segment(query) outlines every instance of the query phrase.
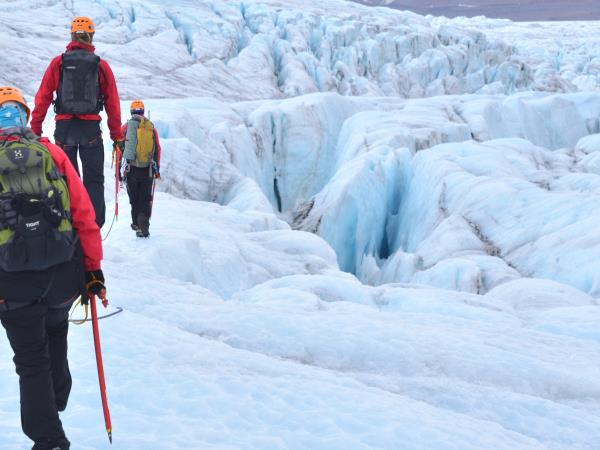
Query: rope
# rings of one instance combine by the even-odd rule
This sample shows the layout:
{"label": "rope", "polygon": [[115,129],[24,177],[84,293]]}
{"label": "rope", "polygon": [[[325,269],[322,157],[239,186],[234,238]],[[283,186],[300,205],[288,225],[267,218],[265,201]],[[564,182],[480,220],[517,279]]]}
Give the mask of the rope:
{"label": "rope", "polygon": [[115,214],[114,212],[113,217],[111,223],[111,224],[107,233],[102,239],[102,241],[105,241],[108,237],[109,236],[115,222],[116,216],[116,208],[115,210]]}
{"label": "rope", "polygon": [[[76,325],[82,325],[87,322],[91,322],[93,320],[90,318],[88,318],[88,305],[84,305],[85,311],[85,319],[72,319],[73,314],[77,306],[81,304],[81,298],[75,302],[69,316],[69,322],[70,322]],[[123,312],[123,308],[117,306],[115,311],[109,314],[103,316],[99,316],[98,319],[99,320],[111,317]]]}
{"label": "rope", "polygon": [[72,319],[73,314],[77,306],[81,304],[81,296],[74,304],[69,315],[69,322],[73,323],[76,325],[83,325],[88,319],[88,304],[84,305],[85,313],[85,318],[81,320],[76,320]]}
{"label": "rope", "polygon": [[[115,183],[116,181],[115,190],[115,209],[111,224],[107,233],[102,239],[104,242],[109,236],[114,224],[117,217],[118,211],[118,198],[119,186],[120,180],[118,180],[119,168],[120,170],[119,163],[119,157],[117,153],[117,147],[114,145],[112,154],[111,169],[114,165],[116,170],[115,177]],[[115,160],[117,164],[115,165]]]}

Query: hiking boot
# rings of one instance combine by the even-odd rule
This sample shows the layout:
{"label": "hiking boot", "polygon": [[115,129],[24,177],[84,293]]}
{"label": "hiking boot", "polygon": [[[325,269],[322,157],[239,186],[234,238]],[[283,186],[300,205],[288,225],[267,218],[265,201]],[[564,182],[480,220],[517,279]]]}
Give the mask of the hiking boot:
{"label": "hiking boot", "polygon": [[133,223],[132,222],[131,227],[132,230],[137,232],[139,229],[138,225]]}
{"label": "hiking boot", "polygon": [[52,443],[36,443],[32,448],[32,450],[42,449],[61,450],[70,450],[70,444],[69,440],[65,437],[54,440]]}
{"label": "hiking boot", "polygon": [[143,213],[139,213],[137,219],[138,226],[139,228],[137,232],[136,230],[136,235],[139,237],[149,237],[149,217]]}
{"label": "hiking boot", "polygon": [[137,230],[136,232],[136,236],[138,237],[145,238],[149,238],[149,232],[145,232],[145,233],[141,230]]}

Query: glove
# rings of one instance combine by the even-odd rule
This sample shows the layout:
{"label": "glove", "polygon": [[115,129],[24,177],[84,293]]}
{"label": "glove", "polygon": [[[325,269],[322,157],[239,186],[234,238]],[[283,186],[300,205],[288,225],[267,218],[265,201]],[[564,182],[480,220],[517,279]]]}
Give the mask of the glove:
{"label": "glove", "polygon": [[113,143],[113,147],[119,151],[121,156],[123,154],[125,146],[125,141],[122,139],[118,139],[120,140],[114,140]]}
{"label": "glove", "polygon": [[85,275],[86,281],[86,290],[89,295],[95,295],[102,299],[106,298],[106,288],[104,283],[105,281],[102,270],[101,269],[93,271],[86,271]]}
{"label": "glove", "polygon": [[160,179],[160,167],[155,161],[153,164],[153,175],[155,179]]}

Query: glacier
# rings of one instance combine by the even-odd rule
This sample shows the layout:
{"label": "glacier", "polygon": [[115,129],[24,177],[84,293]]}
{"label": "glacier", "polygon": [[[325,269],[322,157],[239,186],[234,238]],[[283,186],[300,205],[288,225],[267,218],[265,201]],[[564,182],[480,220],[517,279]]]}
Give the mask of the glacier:
{"label": "glacier", "polygon": [[[98,53],[110,61],[119,81],[121,95],[125,97],[175,98],[206,96],[229,100],[251,100],[288,97],[331,90],[344,95],[395,96],[410,98],[448,94],[479,93],[509,93],[531,89],[556,92],[598,89],[600,70],[597,54],[600,44],[593,22],[570,25],[519,24],[501,20],[470,21],[427,18],[409,12],[378,8],[368,8],[346,1],[341,8],[338,0],[321,1],[317,7],[298,0],[213,2],[204,0],[172,2],[99,0],[47,1],[8,2],[0,13],[0,19],[9,25],[2,32],[2,42],[15,42],[4,47],[2,83],[21,81],[21,88],[31,95],[35,92],[48,59],[63,50],[66,28],[72,16],[87,13],[97,21]],[[30,17],[24,10],[38,10],[48,19],[36,21],[35,36],[27,37]],[[20,61],[26,47],[27,70]]]}
{"label": "glacier", "polygon": [[[49,59],[63,50],[71,17],[88,14],[97,22],[96,48],[115,70],[125,118],[130,99],[142,97],[162,139],[163,155],[149,240],[136,240],[129,229],[127,197],[119,196],[120,219],[102,228],[109,302],[124,313],[100,322],[116,448],[125,449],[593,449],[600,440],[600,233],[600,78],[598,22],[517,23],[495,19],[438,18],[337,0],[160,1],[152,0],[26,0],[2,5],[0,39],[0,83],[18,85],[31,101]],[[74,386],[69,408],[60,415],[75,449],[106,448],[89,326],[71,326],[69,344]],[[5,335],[1,332],[0,450],[12,450],[29,445],[20,429],[17,381]],[[107,211],[115,208],[108,141],[105,160]],[[44,134],[53,135],[53,116],[44,123]]]}

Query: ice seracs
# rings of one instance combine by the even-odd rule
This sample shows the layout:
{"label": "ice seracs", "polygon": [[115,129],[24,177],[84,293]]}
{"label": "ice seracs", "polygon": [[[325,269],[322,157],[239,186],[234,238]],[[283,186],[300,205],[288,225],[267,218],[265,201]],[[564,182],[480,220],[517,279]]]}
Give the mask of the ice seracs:
{"label": "ice seracs", "polygon": [[226,204],[243,195],[245,200],[233,203],[244,210],[287,212],[294,227],[319,234],[335,249],[340,267],[369,283],[414,282],[483,294],[495,286],[516,277],[537,276],[565,282],[597,297],[599,285],[594,271],[593,252],[595,237],[591,228],[586,241],[573,246],[572,237],[582,233],[594,218],[594,192],[598,192],[596,135],[600,128],[600,97],[596,94],[567,94],[521,93],[510,96],[449,96],[427,99],[353,98],[332,94],[316,94],[280,101],[227,104],[204,100],[156,103],[165,136],[179,151],[166,158],[162,169],[174,174],[162,188],[179,195]]}
{"label": "ice seracs", "polygon": [[[323,449],[457,448],[590,449],[600,442],[599,223],[600,163],[600,97],[598,93],[597,24],[517,24],[507,21],[432,18],[334,0],[166,1],[35,2],[27,0],[2,5],[2,77],[34,94],[47,59],[62,48],[65,37],[60,22],[83,10],[98,19],[97,48],[114,66],[123,97],[143,97],[164,148],[150,240],[134,241],[127,225],[117,221],[104,242],[109,300],[125,312],[101,323],[115,439],[128,449],[166,448]],[[79,449],[95,449],[104,445],[95,383],[78,381],[72,405],[61,418]],[[14,371],[0,359],[0,450],[27,447],[20,433]],[[70,353],[73,376],[89,381],[95,378],[89,329],[73,327]],[[15,32],[34,20],[35,35]],[[121,195],[120,217],[128,217],[128,206]],[[114,186],[107,182],[106,199],[114,199]],[[2,355],[11,351],[0,332]],[[27,47],[28,67],[19,64]],[[107,147],[106,174],[112,173]],[[51,117],[43,129],[52,134]]]}
{"label": "ice seracs", "polygon": [[[191,96],[206,96],[229,100],[252,100],[295,96],[317,92],[337,92],[343,95],[396,96],[411,98],[449,94],[480,93],[510,93],[527,90],[562,92],[598,89],[600,65],[594,56],[599,46],[592,23],[578,26],[538,24],[532,25],[485,19],[472,20],[425,17],[405,11],[370,8],[350,2],[330,0],[311,5],[299,0],[289,0],[282,4],[274,0],[219,2],[201,0],[196,2],[128,1],[104,0],[90,8],[97,22],[96,41],[99,53],[113,64],[121,92],[126,98],[181,98]],[[43,62],[62,49],[64,37],[53,24],[61,24],[72,12],[66,4],[58,3],[40,7],[34,0],[27,0],[16,6],[8,6],[0,13],[0,17],[18,29],[29,20],[25,12],[34,8],[47,20],[37,24],[37,32],[44,36],[48,45],[38,46],[30,36],[11,35],[17,46],[31,48],[30,70],[40,75],[31,77],[22,73],[17,52],[10,48],[4,59],[6,80],[20,85],[28,95],[34,94],[43,71]]]}

